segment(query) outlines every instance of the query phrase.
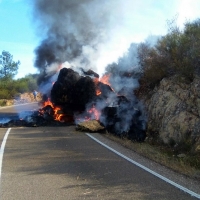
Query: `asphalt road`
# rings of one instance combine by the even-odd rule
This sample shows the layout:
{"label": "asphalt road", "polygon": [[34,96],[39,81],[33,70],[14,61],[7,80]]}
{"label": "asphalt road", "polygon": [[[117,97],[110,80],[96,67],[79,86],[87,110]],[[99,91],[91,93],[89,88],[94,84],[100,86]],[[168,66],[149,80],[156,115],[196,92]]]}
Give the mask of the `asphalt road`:
{"label": "asphalt road", "polygon": [[38,103],[39,102],[32,102],[34,103],[21,104],[13,106],[1,107],[0,108],[0,124],[2,120],[5,120],[10,118],[14,118],[18,116],[19,116],[19,114],[23,115],[24,113],[36,110],[39,108]]}
{"label": "asphalt road", "polygon": [[[151,174],[114,153],[90,138],[84,133],[76,132],[74,126],[66,127],[26,127],[12,128],[7,140],[3,157],[0,190],[1,188],[0,199],[3,200],[75,200],[89,199],[93,200],[97,199],[108,200],[128,199],[145,200],[155,199],[184,200],[197,199],[189,194],[173,186]],[[125,154],[133,159],[138,159],[136,155],[132,154],[129,150],[123,148],[98,134],[92,134],[95,138]],[[7,129],[0,129],[0,143],[2,141]],[[6,109],[0,111],[3,113]]]}

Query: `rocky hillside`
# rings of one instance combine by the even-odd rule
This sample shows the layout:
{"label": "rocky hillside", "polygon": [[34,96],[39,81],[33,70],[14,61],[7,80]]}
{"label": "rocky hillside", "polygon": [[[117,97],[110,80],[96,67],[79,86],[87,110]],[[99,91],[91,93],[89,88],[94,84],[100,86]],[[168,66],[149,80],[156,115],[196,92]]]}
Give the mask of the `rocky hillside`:
{"label": "rocky hillside", "polygon": [[32,93],[23,93],[25,94],[20,94],[19,98],[20,99],[16,100],[16,103],[25,102],[30,103],[28,102],[40,101],[42,98],[42,94],[41,93],[37,93],[36,99],[35,101],[34,97]]}
{"label": "rocky hillside", "polygon": [[9,100],[7,99],[1,99],[0,102],[0,107],[3,106],[10,106],[15,104],[28,103],[32,102],[39,101],[42,99],[42,94],[40,93],[37,94],[37,97],[35,101],[34,97],[32,93],[22,93],[24,94],[20,94],[14,99]]}
{"label": "rocky hillside", "polygon": [[176,76],[168,78],[164,78],[156,88],[152,91],[142,95],[142,99],[146,107],[148,114],[148,124],[147,131],[150,136],[156,136],[159,141],[164,143],[170,145],[171,147],[182,146],[191,152],[196,153],[200,153],[200,78],[198,77],[195,78],[192,83],[187,84],[183,81],[179,80],[178,81]]}

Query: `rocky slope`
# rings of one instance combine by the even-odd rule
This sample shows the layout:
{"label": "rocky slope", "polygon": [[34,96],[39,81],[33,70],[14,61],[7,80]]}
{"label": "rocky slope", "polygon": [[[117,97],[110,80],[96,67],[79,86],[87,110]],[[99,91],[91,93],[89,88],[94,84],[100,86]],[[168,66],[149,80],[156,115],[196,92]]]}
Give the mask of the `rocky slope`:
{"label": "rocky slope", "polygon": [[34,98],[33,93],[23,93],[25,94],[21,94],[18,100],[16,100],[16,103],[24,102],[31,103],[29,102],[40,101],[42,98],[42,94],[41,93],[37,93],[36,100]]}
{"label": "rocky slope", "polygon": [[37,97],[35,101],[34,97],[32,93],[22,93],[24,94],[19,94],[19,96],[14,99],[9,100],[5,99],[1,99],[0,102],[1,100],[1,106],[10,106],[15,104],[28,103],[32,102],[39,101],[42,99],[42,94],[40,93],[37,94]]}
{"label": "rocky slope", "polygon": [[187,147],[191,152],[196,153],[200,153],[200,77],[196,77],[192,83],[187,84],[183,81],[177,80],[177,77],[164,78],[157,87],[152,91],[146,94],[141,97],[144,102],[148,115],[148,121],[147,132],[150,133],[157,134],[160,141],[171,146],[181,145]]}

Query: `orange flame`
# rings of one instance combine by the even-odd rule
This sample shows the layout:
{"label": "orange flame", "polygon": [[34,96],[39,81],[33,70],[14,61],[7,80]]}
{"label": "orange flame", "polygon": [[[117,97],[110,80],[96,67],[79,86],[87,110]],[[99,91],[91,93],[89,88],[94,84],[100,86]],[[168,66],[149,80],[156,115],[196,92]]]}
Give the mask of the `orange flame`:
{"label": "orange flame", "polygon": [[97,96],[101,94],[101,92],[99,88],[96,89],[96,94]]}
{"label": "orange flame", "polygon": [[[95,84],[96,88],[96,94],[97,96],[101,94],[102,93],[98,87],[99,86],[97,86],[99,82],[101,82],[107,85],[111,86],[109,82],[110,76],[110,74],[104,74],[106,75],[102,75],[104,76],[99,79],[100,78],[94,78],[93,80]],[[113,90],[112,87],[111,89]]]}
{"label": "orange flame", "polygon": [[48,106],[48,105],[52,107],[53,109],[54,106],[48,97],[48,100],[44,102],[44,107]]}
{"label": "orange flame", "polygon": [[86,109],[88,110],[84,113],[77,116],[76,117],[76,122],[78,123],[80,122],[93,120],[96,119],[94,120],[99,120],[101,115],[101,112],[97,109],[96,109],[94,105],[90,108],[88,109]]}
{"label": "orange flame", "polygon": [[58,113],[61,111],[61,108],[57,106],[54,106],[52,102],[51,102],[49,98],[48,100],[44,102],[44,107],[49,106],[47,105],[51,106],[54,112],[54,119],[57,121],[63,122],[62,121],[63,114]]}
{"label": "orange flame", "polygon": [[96,109],[94,105],[93,104],[92,108],[87,111],[87,112],[93,116],[96,120],[99,120],[101,113],[100,111]]}
{"label": "orange flame", "polygon": [[101,77],[99,81],[110,86],[109,80],[110,78],[110,74],[106,74],[102,77]]}

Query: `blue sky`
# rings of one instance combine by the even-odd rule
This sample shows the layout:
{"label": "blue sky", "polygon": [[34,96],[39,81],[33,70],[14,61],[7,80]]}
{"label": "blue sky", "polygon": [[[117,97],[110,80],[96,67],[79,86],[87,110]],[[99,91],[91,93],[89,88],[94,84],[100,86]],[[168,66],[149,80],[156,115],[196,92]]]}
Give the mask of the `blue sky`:
{"label": "blue sky", "polygon": [[[123,0],[117,10],[120,14],[113,17],[118,17],[119,26],[114,29],[121,33],[116,35],[116,37],[120,38],[121,46],[123,42],[125,49],[130,42],[138,42],[142,41],[150,35],[161,35],[165,34],[167,30],[166,21],[171,19],[176,15],[178,16],[177,23],[181,28],[186,20],[193,20],[200,17],[200,13],[198,9],[200,8],[200,0],[134,0]],[[35,73],[38,71],[33,67],[34,59],[34,50],[42,39],[38,34],[37,36],[36,26],[32,17],[32,7],[30,4],[31,1],[23,0],[0,0],[0,53],[4,50],[9,51],[14,57],[14,61],[20,60],[21,64],[18,73],[17,78],[22,77],[27,74],[31,73]],[[109,49],[113,49],[108,45]]]}
{"label": "blue sky", "polygon": [[28,4],[23,1],[19,0],[0,0],[0,53],[4,50],[9,51],[13,56],[14,61],[20,60],[21,64],[18,73],[17,77],[23,77],[25,74],[34,73],[38,71],[33,67],[34,52],[33,52],[39,41],[39,39],[36,35],[32,24],[33,24],[31,16],[31,10]]}

